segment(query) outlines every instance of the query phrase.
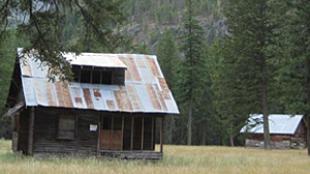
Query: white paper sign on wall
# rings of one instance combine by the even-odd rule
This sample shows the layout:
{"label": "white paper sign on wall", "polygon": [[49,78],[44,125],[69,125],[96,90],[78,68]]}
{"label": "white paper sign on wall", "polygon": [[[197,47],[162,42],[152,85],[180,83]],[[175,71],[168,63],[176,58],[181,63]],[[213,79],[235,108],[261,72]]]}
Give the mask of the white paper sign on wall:
{"label": "white paper sign on wall", "polygon": [[95,124],[90,124],[89,130],[92,131],[97,131],[97,127],[99,127]]}

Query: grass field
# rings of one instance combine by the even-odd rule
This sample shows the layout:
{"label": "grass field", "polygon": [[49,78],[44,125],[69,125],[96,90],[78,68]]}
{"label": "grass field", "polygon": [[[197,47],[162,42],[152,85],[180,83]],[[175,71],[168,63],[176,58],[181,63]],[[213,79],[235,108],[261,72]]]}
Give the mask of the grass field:
{"label": "grass field", "polygon": [[183,174],[187,173],[200,174],[230,174],[234,173],[239,174],[310,174],[310,157],[307,156],[305,150],[273,150],[267,151],[255,149],[235,148],[212,146],[179,146],[165,145],[164,158],[162,161],[136,161],[97,159],[94,157],[85,158],[79,157],[51,157],[43,159],[37,158],[27,157],[20,155],[13,154],[10,149],[10,141],[0,140],[0,174],[57,174],[62,173],[71,174],[115,174],[119,173],[138,174],[174,174],[178,173]]}

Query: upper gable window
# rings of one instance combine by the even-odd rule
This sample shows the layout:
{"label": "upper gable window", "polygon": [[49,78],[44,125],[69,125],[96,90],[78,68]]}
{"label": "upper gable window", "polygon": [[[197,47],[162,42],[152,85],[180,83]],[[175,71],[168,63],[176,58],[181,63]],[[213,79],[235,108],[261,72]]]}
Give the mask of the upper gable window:
{"label": "upper gable window", "polygon": [[74,75],[74,81],[82,83],[100,84],[123,85],[124,85],[125,77],[125,69],[123,68],[101,68],[97,67],[77,66],[72,66],[72,70]]}

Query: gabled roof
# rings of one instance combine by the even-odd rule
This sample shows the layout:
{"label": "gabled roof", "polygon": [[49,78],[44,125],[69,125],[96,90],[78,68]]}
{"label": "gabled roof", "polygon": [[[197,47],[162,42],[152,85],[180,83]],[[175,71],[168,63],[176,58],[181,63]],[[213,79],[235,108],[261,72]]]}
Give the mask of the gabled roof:
{"label": "gabled roof", "polygon": [[[276,114],[272,114],[270,115],[269,116],[269,124],[270,134],[295,134],[296,131],[301,121],[302,121],[303,115],[286,115]],[[261,114],[254,114],[249,117],[247,125],[246,125],[242,128],[240,132],[243,133],[248,132],[246,133],[262,134],[264,133],[263,128],[263,115]]]}
{"label": "gabled roof", "polygon": [[[160,69],[156,56],[152,55],[126,54],[102,54],[82,53],[83,58],[79,60],[77,64],[83,65],[84,60],[86,61],[89,55],[94,62],[100,62],[105,65],[109,64],[113,66],[114,63],[127,69],[125,72],[125,86],[78,83],[74,82],[67,84],[60,81],[52,82],[48,80],[48,67],[39,61],[35,61],[33,57],[29,57],[25,56],[20,59],[20,63],[22,84],[26,106],[33,106],[56,107],[67,108],[88,109],[100,111],[129,112],[179,114],[178,108],[171,92]],[[101,60],[110,60],[108,63]],[[88,60],[84,65],[89,65]],[[69,57],[73,54],[69,55],[63,55]]]}

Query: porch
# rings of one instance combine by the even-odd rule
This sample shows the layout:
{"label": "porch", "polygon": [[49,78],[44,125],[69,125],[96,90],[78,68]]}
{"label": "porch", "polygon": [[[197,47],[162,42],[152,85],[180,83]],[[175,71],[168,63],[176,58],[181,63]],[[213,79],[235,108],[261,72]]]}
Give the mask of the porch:
{"label": "porch", "polygon": [[[162,159],[163,155],[163,132],[164,117],[155,117],[133,116],[130,117],[126,116],[121,116],[109,115],[105,114],[99,118],[98,127],[97,156],[101,156],[112,157],[123,159],[143,159],[158,160]],[[155,150],[156,136],[156,130],[159,130],[159,145],[157,151]]]}
{"label": "porch", "polygon": [[116,158],[123,159],[128,159],[143,160],[147,159],[148,160],[160,160],[163,158],[163,154],[162,152],[150,151],[123,151],[105,150],[100,150],[100,155],[106,157]]}

